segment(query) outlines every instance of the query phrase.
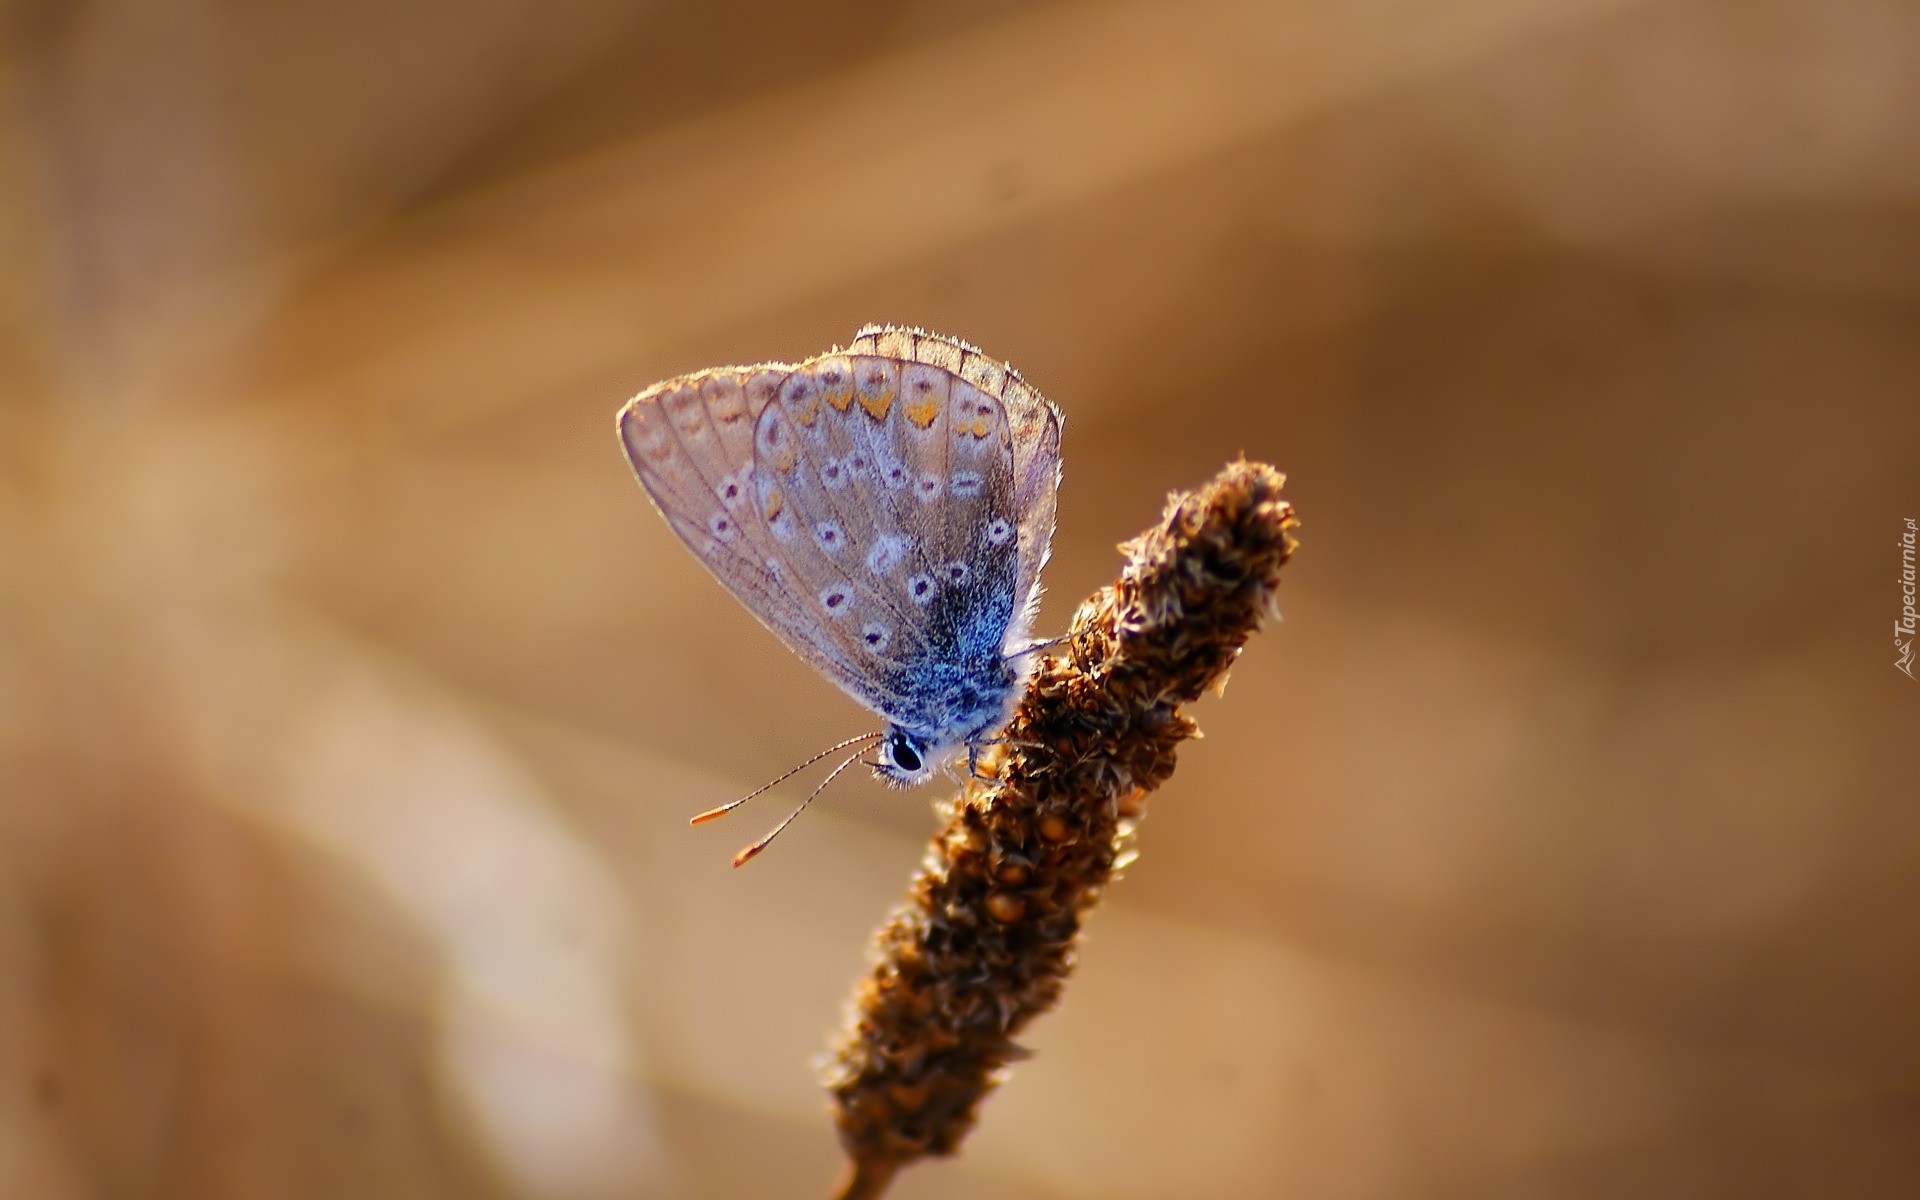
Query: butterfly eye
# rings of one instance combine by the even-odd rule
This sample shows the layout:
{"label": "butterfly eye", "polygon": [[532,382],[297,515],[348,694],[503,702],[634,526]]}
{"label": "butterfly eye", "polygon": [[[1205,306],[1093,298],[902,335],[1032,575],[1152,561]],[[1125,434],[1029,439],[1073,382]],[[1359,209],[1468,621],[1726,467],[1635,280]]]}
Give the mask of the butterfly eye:
{"label": "butterfly eye", "polygon": [[870,622],[862,628],[862,640],[868,649],[876,653],[883,651],[890,644],[891,632],[887,626],[878,622]]}
{"label": "butterfly eye", "polygon": [[888,750],[895,766],[904,771],[911,773],[920,771],[924,764],[922,757],[902,736],[889,743]]}
{"label": "butterfly eye", "polygon": [[1011,536],[1012,528],[1009,522],[1003,518],[994,518],[988,525],[986,531],[986,540],[991,544],[997,546],[1005,544]]}
{"label": "butterfly eye", "polygon": [[832,585],[820,593],[820,602],[830,615],[837,616],[844,615],[850,608],[850,594],[844,586]]}
{"label": "butterfly eye", "polygon": [[931,600],[934,590],[933,580],[924,574],[917,574],[910,579],[907,586],[910,597],[917,603],[924,605]]}
{"label": "butterfly eye", "polygon": [[823,521],[815,527],[815,536],[821,548],[831,553],[837,552],[845,542],[844,532],[836,521]]}
{"label": "butterfly eye", "polygon": [[920,478],[917,485],[917,494],[922,501],[931,501],[939,496],[941,489],[942,481],[940,475],[933,473],[927,473]]}
{"label": "butterfly eye", "polygon": [[966,563],[956,561],[946,564],[944,569],[950,582],[956,586],[964,583],[968,577],[970,571]]}
{"label": "butterfly eye", "polygon": [[971,471],[956,472],[949,483],[954,495],[969,497],[978,495],[983,488],[983,480],[979,473]]}
{"label": "butterfly eye", "polygon": [[730,518],[724,515],[717,514],[709,520],[709,529],[713,536],[722,541],[730,541],[736,529]]}

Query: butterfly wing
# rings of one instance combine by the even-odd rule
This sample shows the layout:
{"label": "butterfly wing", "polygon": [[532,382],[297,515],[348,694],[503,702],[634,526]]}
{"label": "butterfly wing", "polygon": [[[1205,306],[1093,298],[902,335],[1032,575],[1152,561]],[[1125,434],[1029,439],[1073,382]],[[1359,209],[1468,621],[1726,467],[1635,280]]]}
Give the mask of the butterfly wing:
{"label": "butterfly wing", "polygon": [[753,464],[754,424],[793,369],[785,363],[707,370],[654,385],[626,403],[616,420],[624,449],[640,483],[677,537],[742,604],[795,652],[865,704],[872,704],[864,670],[833,642],[819,637],[812,602],[785,564],[785,552],[762,517]]}
{"label": "butterfly wing", "polygon": [[799,592],[813,601],[814,636],[826,652],[860,665],[864,678],[855,695],[891,719],[916,730],[950,732],[985,702],[968,699],[999,681],[1002,644],[1014,611],[1018,561],[1011,430],[1002,404],[943,368],[885,355],[835,354],[807,361],[792,372],[757,420],[754,436],[755,479],[762,517]]}
{"label": "butterfly wing", "polygon": [[719,368],[656,384],[629,402],[619,414],[620,436],[636,475],[676,535],[764,625],[862,704],[904,725],[927,729],[949,725],[939,706],[985,672],[1029,627],[1054,525],[1060,417],[1057,410],[1009,368],[959,341],[900,328],[867,327],[848,349],[801,363]]}
{"label": "butterfly wing", "polygon": [[1026,637],[1039,604],[1041,572],[1050,555],[1050,542],[1055,528],[1057,493],[1060,477],[1059,441],[1062,416],[1057,408],[1007,364],[993,359],[964,341],[919,330],[869,324],[857,333],[848,352],[896,358],[940,367],[1001,404],[1011,432],[1014,518],[1017,530],[1016,611],[1005,640],[1009,649]]}

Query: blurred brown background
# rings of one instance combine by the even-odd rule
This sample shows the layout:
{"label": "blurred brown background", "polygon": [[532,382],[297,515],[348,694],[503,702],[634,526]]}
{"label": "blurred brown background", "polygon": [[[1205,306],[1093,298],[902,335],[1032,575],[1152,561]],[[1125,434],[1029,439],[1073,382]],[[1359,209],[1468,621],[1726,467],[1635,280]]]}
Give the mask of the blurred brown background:
{"label": "blurred brown background", "polygon": [[648,508],[611,433],[618,403],[654,379],[715,363],[809,356],[878,319],[954,332],[1015,363],[1066,410],[1066,479],[1043,631],[1057,630],[1163,499],[1242,451],[1283,467],[1305,524],[1280,623],[1256,641],[1142,830],[1142,857],[1093,921],[1077,981],[959,1160],[910,1170],[894,1194],[909,1197],[1911,1197],[1920,1190],[1920,686],[1892,669],[1901,526],[1920,506],[1920,10],[1902,0],[1398,0],[1154,3],[917,0],[227,4],[205,0],[11,0],[0,23],[0,1198],[823,1196],[839,1159],[810,1068],[932,826],[925,798],[844,783],[747,871],[726,866],[799,792],[696,831],[684,819],[870,723],[727,600]]}

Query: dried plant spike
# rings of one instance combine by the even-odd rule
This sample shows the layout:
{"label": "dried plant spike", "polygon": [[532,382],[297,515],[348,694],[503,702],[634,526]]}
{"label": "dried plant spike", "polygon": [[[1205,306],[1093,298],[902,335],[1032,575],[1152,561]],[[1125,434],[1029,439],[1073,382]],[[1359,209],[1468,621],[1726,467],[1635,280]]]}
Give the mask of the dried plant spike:
{"label": "dried plant spike", "polygon": [[1284,477],[1270,466],[1241,460],[1196,492],[1172,495],[1160,523],[1121,548],[1125,558],[1119,579],[1083,603],[1072,621],[1072,639],[1043,658],[991,764],[992,782],[973,781],[952,801],[905,903],[876,934],[878,960],[859,988],[827,1069],[838,1134],[851,1163],[841,1197],[879,1197],[899,1167],[922,1156],[954,1154],[976,1119],[978,1106],[1006,1066],[1026,1054],[1013,1040],[1028,1022],[1057,1002],[1072,967],[1080,921],[1110,880],[1149,793],[1172,774],[1178,743],[1198,732],[1179,709],[1220,684],[1247,640],[1274,608],[1280,570],[1294,549],[1292,509],[1280,495]]}

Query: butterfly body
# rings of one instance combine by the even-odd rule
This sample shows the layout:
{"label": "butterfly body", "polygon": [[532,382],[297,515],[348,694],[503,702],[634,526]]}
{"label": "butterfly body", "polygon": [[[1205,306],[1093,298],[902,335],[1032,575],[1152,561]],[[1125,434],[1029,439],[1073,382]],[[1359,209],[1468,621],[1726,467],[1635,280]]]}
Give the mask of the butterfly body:
{"label": "butterfly body", "polygon": [[656,384],[631,400],[618,415],[620,437],[638,479],[678,537],[751,612],[800,656],[888,723],[877,739],[876,773],[898,784],[917,783],[964,750],[970,758],[1006,723],[1028,672],[1021,661],[1054,525],[1060,413],[1012,369],[959,341],[903,328],[868,326],[845,348],[801,362],[710,369]]}

